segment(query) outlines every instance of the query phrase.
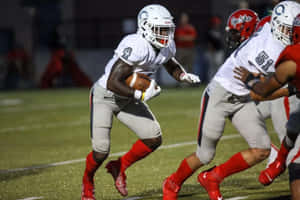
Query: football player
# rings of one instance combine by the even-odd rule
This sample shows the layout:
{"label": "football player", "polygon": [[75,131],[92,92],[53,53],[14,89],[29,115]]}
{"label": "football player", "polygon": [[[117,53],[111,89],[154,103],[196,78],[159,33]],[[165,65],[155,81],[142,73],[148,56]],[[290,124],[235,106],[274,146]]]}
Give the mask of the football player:
{"label": "football player", "polygon": [[86,166],[83,177],[81,200],[94,200],[94,177],[95,173],[109,154],[110,146],[110,136],[112,125],[113,116],[115,116],[135,133],[139,138],[128,152],[117,160],[110,161],[106,166],[107,170],[112,176],[115,182],[115,187],[123,197],[127,195],[125,170],[134,163],[142,159],[147,156],[159,147],[161,143],[161,129],[159,124],[155,117],[146,103],[149,100],[160,94],[161,89],[153,79],[149,87],[145,92],[131,88],[125,83],[125,79],[134,72],[143,73],[147,75],[151,75],[155,73],[160,66],[164,65],[167,70],[176,80],[193,84],[200,82],[199,77],[193,74],[186,73],[173,58],[176,50],[173,38],[175,26],[173,22],[173,18],[167,9],[161,5],[153,4],[145,7],[140,11],[137,18],[138,22],[138,29],[136,34],[131,34],[124,37],[115,50],[114,55],[107,64],[105,68],[105,72],[95,84],[91,90],[91,131],[92,151],[86,156]]}
{"label": "football player", "polygon": [[[280,89],[282,91],[277,91],[278,96],[272,96],[277,99],[270,101],[265,101],[266,99],[258,95],[251,91],[250,94],[253,100],[258,101],[262,101],[258,103],[258,108],[264,119],[271,118],[273,123],[273,126],[281,142],[284,137],[286,132],[285,125],[288,119],[289,114],[299,101],[294,95],[294,93],[296,90],[293,85],[287,85],[289,87]],[[227,33],[226,41],[228,45],[229,49],[235,50],[240,44],[251,36],[254,31],[260,31],[265,24],[271,22],[271,16],[267,16],[258,22],[258,18],[256,13],[249,9],[239,9],[231,14],[227,22],[226,30],[228,34]],[[274,161],[277,155],[278,149],[274,144],[271,144],[271,151],[268,160],[267,166]],[[284,98],[278,98],[281,94]]]}
{"label": "football player", "polygon": [[232,51],[236,49],[241,43],[247,39],[252,35],[256,28],[256,26],[259,21],[259,19],[257,13],[252,10],[248,9],[239,9],[235,11],[228,17],[227,24],[225,28],[226,33],[226,38],[225,38],[227,46]]}
{"label": "football player", "polygon": [[[251,37],[240,45],[230,56],[220,68],[204,92],[202,98],[198,134],[198,143],[196,152],[190,155],[183,160],[176,172],[167,177],[163,184],[163,200],[172,200],[177,199],[177,195],[184,181],[193,174],[196,170],[212,161],[215,154],[216,146],[223,133],[226,120],[228,117],[248,144],[249,148],[233,155],[228,161],[209,170],[203,172],[198,175],[198,181],[206,190],[211,200],[222,200],[223,198],[220,192],[219,185],[225,178],[231,175],[247,169],[259,163],[268,157],[270,152],[270,139],[265,126],[264,120],[258,110],[255,103],[250,97],[250,90],[238,80],[234,78],[233,66],[243,66],[258,74],[261,73],[265,74],[274,71],[275,62],[282,51],[289,43],[288,36],[288,32],[280,32],[279,38],[276,24],[273,23],[264,25],[261,31],[253,33]],[[275,19],[281,25],[282,29],[292,27],[293,19],[300,11],[300,4],[290,1],[285,1],[276,5],[272,13],[272,20]]]}
{"label": "football player", "polygon": [[[236,75],[235,77],[245,83],[248,88],[263,96],[267,96],[283,86],[287,83],[293,84],[297,89],[296,97],[300,98],[300,58],[299,54],[300,48],[300,14],[298,14],[293,23],[292,41],[293,45],[287,47],[281,54],[276,63],[276,70],[274,75],[262,82],[253,75],[250,70],[243,67],[237,67],[235,70]],[[276,159],[266,170],[262,171],[260,178],[265,185],[269,184],[278,176],[283,173],[286,167],[286,159],[291,149],[295,146],[295,142],[300,133],[300,105],[299,103],[297,109],[290,113],[290,116],[286,126],[287,130],[287,133],[282,143]],[[300,200],[300,151],[299,144],[295,149],[292,160],[289,165],[290,185],[293,200]],[[280,27],[284,31],[289,32],[291,30]]]}

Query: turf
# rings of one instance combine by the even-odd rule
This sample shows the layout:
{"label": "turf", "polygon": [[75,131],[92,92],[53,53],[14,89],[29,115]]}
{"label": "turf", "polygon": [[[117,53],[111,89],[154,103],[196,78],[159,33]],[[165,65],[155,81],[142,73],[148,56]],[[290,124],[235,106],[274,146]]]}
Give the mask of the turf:
{"label": "turf", "polygon": [[[10,200],[23,199],[31,197],[39,197],[44,200],[69,200],[80,199],[81,187],[81,181],[85,164],[83,160],[91,148],[89,137],[89,91],[85,89],[58,89],[56,90],[8,92],[1,92],[0,97],[0,196],[0,200]],[[163,133],[163,145],[169,145],[179,143],[196,141],[201,95],[204,87],[196,88],[164,89],[160,96],[150,101],[149,105],[160,123]],[[174,172],[183,158],[195,151],[196,145],[192,144],[174,148],[160,149],[140,162],[135,164],[127,170],[127,180],[129,195],[133,199],[142,199],[151,200],[162,199],[161,185],[164,178]],[[286,173],[279,177],[271,186],[263,187],[257,180],[260,171],[264,168],[266,163],[264,162],[246,171],[229,177],[221,184],[221,190],[226,200],[237,197],[244,197],[249,200],[289,199],[288,175]],[[222,140],[218,144],[216,156],[212,163],[203,169],[219,164],[225,161],[234,153],[247,148],[247,145],[228,121],[223,135],[237,135],[233,138]],[[111,153],[123,152],[128,150],[137,138],[131,131],[115,119],[111,137]],[[112,200],[123,199],[114,188],[111,176],[107,174],[102,166],[96,175],[96,198],[103,200]],[[207,194],[196,181],[197,172],[182,186],[179,198],[183,200],[208,199]],[[58,166],[12,172],[6,171],[10,169],[39,166],[68,160],[83,159],[79,162]],[[278,140],[269,119],[267,123],[273,142],[278,145]],[[7,99],[12,100],[17,99],[20,104],[12,105],[5,105]],[[108,161],[117,157],[110,157],[104,164]]]}

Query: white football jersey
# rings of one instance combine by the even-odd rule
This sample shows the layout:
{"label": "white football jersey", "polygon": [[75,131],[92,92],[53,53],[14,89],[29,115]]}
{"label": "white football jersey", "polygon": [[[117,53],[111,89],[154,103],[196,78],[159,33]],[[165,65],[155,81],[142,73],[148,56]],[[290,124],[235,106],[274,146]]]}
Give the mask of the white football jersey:
{"label": "white football jersey", "polygon": [[114,55],[107,64],[105,68],[105,72],[96,83],[100,85],[104,88],[106,88],[108,78],[110,74],[113,65],[119,58],[128,64],[134,66],[134,72],[144,73],[149,76],[155,73],[160,66],[168,61],[170,58],[175,56],[176,50],[174,41],[171,41],[168,47],[163,48],[156,52],[150,43],[146,40],[139,34],[131,34],[124,37],[120,43],[115,51]]}
{"label": "white football jersey", "polygon": [[235,67],[242,66],[251,72],[258,73],[262,73],[266,75],[269,73],[275,72],[275,63],[280,54],[285,47],[281,42],[273,38],[271,31],[270,23],[266,23],[260,31],[256,32],[247,40],[242,43],[230,56],[220,68],[213,79],[218,82],[227,90],[232,93],[236,95],[247,95],[250,91],[246,87],[244,83],[234,78],[234,73],[233,71]]}

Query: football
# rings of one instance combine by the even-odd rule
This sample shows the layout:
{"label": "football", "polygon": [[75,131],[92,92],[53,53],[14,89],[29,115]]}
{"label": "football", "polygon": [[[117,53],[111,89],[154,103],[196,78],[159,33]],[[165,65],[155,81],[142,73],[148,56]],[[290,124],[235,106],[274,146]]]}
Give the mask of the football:
{"label": "football", "polygon": [[137,90],[145,91],[150,85],[151,79],[150,77],[144,74],[140,73],[133,72],[130,76],[127,77],[125,81],[128,86]]}

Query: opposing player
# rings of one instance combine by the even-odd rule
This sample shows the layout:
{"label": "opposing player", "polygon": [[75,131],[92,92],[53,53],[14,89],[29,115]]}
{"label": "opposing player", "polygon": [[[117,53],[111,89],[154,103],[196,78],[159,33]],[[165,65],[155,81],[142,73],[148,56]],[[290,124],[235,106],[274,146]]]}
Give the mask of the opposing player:
{"label": "opposing player", "polygon": [[[300,103],[299,101],[300,100],[295,97],[296,88],[292,85],[290,84],[286,87],[285,88],[286,92],[284,92],[284,87],[280,89],[284,93],[281,93],[284,97],[276,99],[272,101],[267,101],[261,102],[257,105],[259,110],[262,114],[265,119],[270,118],[272,119],[274,129],[278,136],[280,143],[283,139],[286,133],[286,131],[285,124],[286,124],[289,117],[290,112]],[[276,157],[278,152],[278,148],[273,144],[271,144],[271,150],[270,155],[268,158],[267,167],[274,161]],[[270,23],[271,21],[271,16],[267,16],[262,19],[259,22],[256,27],[256,31],[259,31],[266,23]],[[255,99],[259,101],[261,100],[259,99]]]}
{"label": "opposing player", "polygon": [[198,76],[185,72],[173,59],[176,49],[173,39],[175,26],[173,22],[173,18],[167,9],[160,5],[153,4],[145,7],[138,13],[138,30],[136,34],[131,34],[123,38],[117,48],[113,57],[107,64],[105,68],[105,72],[94,85],[91,91],[91,137],[93,150],[86,156],[86,166],[83,177],[81,200],[94,200],[94,176],[96,171],[107,157],[110,149],[110,134],[112,126],[113,114],[123,123],[131,129],[140,139],[134,143],[131,149],[124,155],[117,160],[110,161],[106,166],[107,170],[113,177],[116,189],[125,197],[128,193],[126,187],[126,179],[125,170],[135,162],[142,159],[158,148],[161,143],[161,130],[158,122],[145,102],[160,94],[161,89],[153,79],[148,89],[144,92],[131,88],[125,84],[125,79],[134,72],[142,73],[149,75],[155,73],[160,66],[164,65],[169,73],[177,80],[186,82],[192,84],[200,82]]}
{"label": "opposing player", "polygon": [[232,51],[236,49],[240,44],[251,36],[255,30],[258,22],[259,22],[259,19],[257,13],[252,10],[248,9],[239,9],[235,11],[228,17],[227,24],[225,28],[226,33],[226,39],[227,47]]}
{"label": "opposing player", "polygon": [[[266,24],[261,31],[255,33],[238,47],[225,62],[221,67],[203,94],[201,107],[198,136],[198,144],[196,152],[185,158],[181,163],[177,171],[167,178],[163,184],[163,196],[164,200],[172,200],[177,199],[177,195],[184,181],[190,176],[199,168],[209,163],[213,158],[215,154],[216,146],[223,132],[226,118],[229,118],[237,129],[247,142],[250,148],[242,151],[232,156],[229,160],[222,164],[209,170],[203,172],[198,175],[198,180],[202,186],[206,189],[211,200],[219,200],[223,199],[219,189],[219,185],[226,177],[247,169],[257,164],[269,156],[270,148],[270,139],[268,135],[264,121],[257,109],[255,102],[250,99],[249,94],[250,90],[234,78],[233,66],[244,66],[252,71],[265,74],[274,70],[274,65],[279,55],[288,43],[285,39],[285,33],[281,33],[282,37],[276,37],[273,25]],[[291,26],[293,19],[300,10],[300,4],[290,1],[285,1],[278,4],[274,9],[272,14],[272,18],[280,22],[284,26]]]}
{"label": "opposing player", "polygon": [[[299,54],[300,48],[300,14],[294,19],[292,41],[293,45],[287,47],[281,54],[276,63],[276,70],[273,76],[263,82],[258,79],[248,70],[243,67],[237,67],[235,70],[236,75],[235,77],[245,83],[248,88],[263,96],[267,96],[287,83],[293,84],[297,88],[298,92],[295,94],[300,99],[300,58]],[[271,184],[273,180],[283,172],[286,167],[286,161],[289,151],[295,146],[295,142],[300,133],[300,103],[297,108],[291,112],[290,117],[286,126],[287,130],[287,134],[282,142],[280,150],[276,159],[269,167],[261,173],[260,177],[264,182],[265,185]],[[300,200],[300,157],[299,146],[296,146],[295,152],[299,151],[293,158],[289,167],[291,191],[293,200]]]}

